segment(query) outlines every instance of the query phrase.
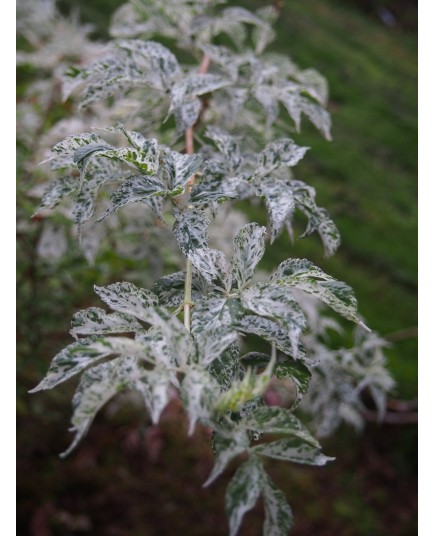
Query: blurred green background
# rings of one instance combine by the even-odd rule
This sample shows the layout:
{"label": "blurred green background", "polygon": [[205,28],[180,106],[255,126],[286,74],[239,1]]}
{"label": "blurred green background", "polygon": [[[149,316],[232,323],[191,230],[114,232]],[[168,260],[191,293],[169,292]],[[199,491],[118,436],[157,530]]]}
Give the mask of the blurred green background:
{"label": "blurred green background", "polygon": [[[342,234],[342,246],[335,257],[324,260],[320,242],[313,236],[290,245],[287,236],[282,236],[270,249],[266,262],[270,268],[289,256],[308,257],[332,275],[355,288],[361,312],[370,326],[394,343],[387,353],[391,370],[398,383],[394,397],[409,400],[417,397],[417,47],[417,3],[412,1],[338,0],[284,1],[281,16],[277,24],[278,37],[272,49],[287,54],[301,67],[315,67],[327,77],[330,85],[333,143],[325,142],[306,121],[296,142],[313,148],[297,168],[297,177],[316,187],[318,204],[327,208]],[[198,431],[192,439],[186,439],[184,418],[168,420],[158,429],[145,429],[141,413],[124,415],[121,410],[99,416],[79,450],[64,462],[57,457],[70,440],[67,430],[73,386],[33,396],[26,393],[41,378],[54,354],[67,343],[70,318],[75,311],[91,304],[93,282],[103,284],[113,276],[133,269],[133,263],[106,254],[93,269],[74,251],[55,267],[38,261],[35,251],[40,232],[37,225],[18,236],[18,534],[36,536],[89,534],[105,536],[198,535],[225,535],[224,490],[231,472],[209,490],[200,488],[213,462],[208,439]],[[282,463],[269,464],[272,476],[285,492],[295,513],[294,536],[408,536],[416,534],[416,488],[417,432],[415,425],[390,426],[369,423],[361,436],[345,428],[324,443],[324,451],[338,460],[324,468],[293,467]],[[78,8],[82,22],[93,22],[95,38],[106,39],[110,14],[122,0],[60,1],[63,12]],[[29,219],[36,202],[26,196],[30,176],[19,166],[29,148],[18,145],[18,215]],[[261,534],[262,512],[260,504],[247,516],[239,535],[254,536]],[[37,74],[26,68],[18,68],[18,99]],[[250,0],[235,3],[253,9],[267,3]],[[57,117],[47,117],[47,128]],[[54,113],[68,113],[60,107]]]}

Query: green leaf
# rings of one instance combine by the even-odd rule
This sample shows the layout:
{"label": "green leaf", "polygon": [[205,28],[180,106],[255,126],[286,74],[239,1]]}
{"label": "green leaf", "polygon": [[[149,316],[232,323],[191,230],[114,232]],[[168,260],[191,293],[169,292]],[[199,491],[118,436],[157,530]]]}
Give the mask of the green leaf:
{"label": "green leaf", "polygon": [[41,390],[50,389],[77,374],[90,365],[94,365],[97,361],[110,356],[119,354],[134,355],[140,354],[143,350],[142,346],[137,341],[123,337],[90,337],[75,342],[69,345],[56,355],[53,360],[45,377],[35,388],[30,391],[32,393]]}
{"label": "green leaf", "polygon": [[182,210],[175,209],[174,214],[176,221],[173,227],[173,231],[179,247],[183,254],[188,257],[195,250],[199,248],[206,248],[208,241],[208,231],[209,221],[204,211],[198,209],[192,210]]}
{"label": "green leaf", "polygon": [[122,313],[116,313],[108,314],[102,309],[96,307],[92,307],[85,310],[80,311],[74,314],[71,324],[72,328],[70,332],[75,338],[78,335],[94,335],[99,334],[122,333],[141,331],[143,328],[133,316]]}
{"label": "green leaf", "polygon": [[129,357],[127,358],[118,358],[106,363],[99,364],[84,373],[81,379],[73,399],[74,413],[72,419],[72,430],[76,435],[71,445],[60,457],[66,457],[77,445],[82,438],[87,432],[97,412],[118,392],[122,391],[127,387],[130,377],[132,369],[136,367],[134,358]]}
{"label": "green leaf", "polygon": [[288,504],[285,496],[275,485],[267,475],[264,475],[263,495],[265,512],[265,519],[263,531],[263,536],[287,536],[293,525],[293,517],[291,508]]}
{"label": "green leaf", "polygon": [[312,374],[307,367],[297,360],[293,360],[288,358],[284,361],[278,362],[275,369],[275,376],[280,379],[287,378],[291,378],[291,379],[295,385],[296,391],[296,399],[291,409],[295,409],[301,401],[303,395],[307,392]]}
{"label": "green leaf", "polygon": [[230,532],[230,536],[236,535],[246,512],[253,508],[263,489],[263,475],[261,463],[256,456],[251,456],[248,460],[239,467],[228,486],[226,494],[226,511],[229,518]]}
{"label": "green leaf", "polygon": [[326,465],[324,464],[335,459],[322,454],[319,448],[314,447],[311,445],[298,438],[292,438],[290,439],[283,439],[269,443],[266,443],[253,447],[252,451],[256,454],[286,461],[290,461],[296,463],[318,466]]}
{"label": "green leaf", "polygon": [[249,282],[253,276],[256,266],[263,257],[265,250],[265,243],[266,227],[261,227],[255,223],[244,225],[234,238],[234,253],[232,258],[231,269],[233,277],[236,281],[239,289],[243,289]]}
{"label": "green leaf", "polygon": [[280,264],[275,273],[272,277],[272,281],[280,285],[297,288],[315,296],[344,317],[357,323],[362,324],[361,320],[357,316],[357,301],[353,291],[348,285],[333,278],[325,273],[311,262],[304,259],[288,259]]}
{"label": "green leaf", "polygon": [[137,287],[131,283],[127,282],[119,282],[103,287],[94,286],[95,291],[98,295],[109,307],[115,311],[132,315],[142,320],[147,321],[148,317],[145,310],[156,305],[159,302],[157,296],[148,290]]}
{"label": "green leaf", "polygon": [[215,455],[215,464],[207,480],[203,485],[203,487],[209,486],[225,469],[230,462],[239,454],[247,450],[250,443],[248,436],[244,430],[233,430],[226,436],[218,432],[217,431],[213,437],[213,447]]}

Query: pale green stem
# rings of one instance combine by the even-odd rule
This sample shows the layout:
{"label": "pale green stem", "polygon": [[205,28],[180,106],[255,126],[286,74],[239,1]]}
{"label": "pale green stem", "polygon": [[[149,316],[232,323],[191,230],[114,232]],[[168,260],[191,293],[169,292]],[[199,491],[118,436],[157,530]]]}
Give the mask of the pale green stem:
{"label": "pale green stem", "polygon": [[191,262],[187,259],[186,268],[186,273],[184,295],[184,325],[189,332],[191,329],[191,316],[192,294],[192,266]]}

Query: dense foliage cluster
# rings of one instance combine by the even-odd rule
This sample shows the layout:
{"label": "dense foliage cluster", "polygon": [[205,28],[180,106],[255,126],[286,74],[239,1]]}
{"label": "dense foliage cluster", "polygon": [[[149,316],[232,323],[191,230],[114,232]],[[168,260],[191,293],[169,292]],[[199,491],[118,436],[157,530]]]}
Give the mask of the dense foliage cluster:
{"label": "dense foliage cluster", "polygon": [[[269,276],[256,271],[267,246],[286,228],[292,238],[294,217],[298,212],[308,221],[303,236],[318,232],[327,256],[334,254],[340,242],[339,232],[325,209],[316,204],[314,188],[295,178],[293,169],[308,151],[287,135],[298,133],[304,116],[331,140],[326,79],[313,69],[300,69],[287,57],[265,52],[274,35],[272,24],[278,12],[271,7],[252,12],[243,8],[225,7],[219,0],[132,0],[117,11],[112,24],[113,40],[105,47],[88,42],[84,31],[76,53],[81,58],[70,58],[61,37],[42,24],[39,36],[24,35],[36,48],[18,59],[53,70],[57,91],[61,82],[63,98],[78,103],[84,114],[55,127],[44,139],[58,141],[45,157],[50,184],[45,187],[37,218],[55,209],[74,222],[78,240],[89,260],[94,260],[99,247],[116,229],[119,237],[114,245],[122,247],[124,235],[146,231],[158,237],[172,235],[187,268],[156,279],[149,291],[124,281],[94,289],[110,311],[95,306],[78,312],[73,316],[71,333],[76,340],[55,357],[45,378],[33,391],[49,389],[81,372],[81,378],[74,399],[73,429],[76,435],[65,456],[82,440],[98,410],[119,392],[133,390],[141,394],[152,423],[157,423],[175,388],[189,418],[191,434],[198,422],[212,429],[215,466],[205,485],[211,484],[240,453],[245,457],[227,489],[226,504],[231,536],[237,533],[244,515],[262,495],[265,508],[264,535],[286,535],[292,524],[292,513],[283,495],[267,475],[263,463],[266,457],[319,466],[332,459],[324,455],[318,442],[294,413],[299,404],[313,417],[312,423],[320,436],[330,434],[342,419],[361,426],[362,390],[368,389],[382,414],[386,395],[393,383],[384,366],[383,341],[365,327],[358,315],[354,291],[306,259],[287,259]],[[237,229],[230,252],[211,247],[209,236],[215,217],[239,200],[264,200],[268,215],[268,228],[250,222]],[[357,325],[354,349],[332,350],[326,344],[328,330],[340,331],[338,322],[324,314],[321,303]],[[284,407],[267,406],[265,394],[278,381],[292,393]],[[269,343],[269,353],[250,351],[245,342],[253,334]],[[38,113],[29,106],[21,111],[23,123],[38,122]],[[39,2],[51,12],[43,20],[57,20],[51,2]],[[35,157],[44,151],[44,141],[35,140]],[[27,16],[41,16],[37,9],[26,11]],[[219,233],[235,234],[223,224]],[[71,134],[78,124],[82,133]],[[59,142],[59,133],[69,135]]]}

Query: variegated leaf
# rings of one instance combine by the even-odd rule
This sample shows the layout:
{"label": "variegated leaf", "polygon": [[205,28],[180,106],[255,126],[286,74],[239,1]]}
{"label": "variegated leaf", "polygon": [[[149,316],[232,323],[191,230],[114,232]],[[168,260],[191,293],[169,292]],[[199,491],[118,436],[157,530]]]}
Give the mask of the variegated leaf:
{"label": "variegated leaf", "polygon": [[307,98],[301,97],[301,107],[302,111],[329,142],[332,140],[331,132],[331,119],[329,114],[322,106],[309,101]]}
{"label": "variegated leaf", "polygon": [[73,430],[76,435],[71,445],[60,457],[65,457],[74,449],[82,438],[87,432],[97,412],[118,392],[122,391],[127,387],[131,377],[132,372],[136,366],[134,358],[118,358],[109,362],[100,364],[85,372],[82,377],[73,399],[74,413],[72,419]]}
{"label": "variegated leaf", "polygon": [[115,311],[132,315],[142,320],[147,321],[144,311],[149,308],[158,304],[158,298],[151,291],[137,287],[133,284],[128,282],[114,283],[105,287],[94,286],[95,291],[98,295],[109,307]]}
{"label": "variegated leaf", "polygon": [[288,259],[280,264],[272,278],[273,282],[290,287],[294,287],[315,296],[344,317],[357,323],[362,324],[361,320],[357,316],[357,302],[353,290],[346,284],[333,278],[325,273],[311,262],[305,259]]}
{"label": "variegated leaf", "polygon": [[242,160],[240,152],[240,145],[238,139],[219,128],[214,126],[208,126],[206,132],[206,136],[212,140],[216,145],[221,153],[225,156],[225,160],[232,172],[234,172],[239,166]]}
{"label": "variegated leaf", "polygon": [[230,270],[230,266],[225,255],[220,251],[207,248],[199,248],[190,252],[188,256],[189,259],[193,265],[202,275],[208,283],[221,289],[230,290],[232,281]]}
{"label": "variegated leaf", "polygon": [[62,382],[67,380],[80,372],[88,366],[94,364],[102,359],[112,355],[136,355],[141,353],[143,349],[138,342],[128,338],[122,337],[90,337],[75,342],[69,345],[55,356],[44,379],[33,389],[29,392],[35,392],[46,389],[50,389]]}
{"label": "variegated leaf", "polygon": [[81,134],[71,135],[55,145],[52,149],[47,159],[41,163],[50,162],[51,169],[59,169],[71,166],[74,162],[74,155],[76,151],[88,145],[105,144],[104,140],[103,140],[93,133],[83,133]]}
{"label": "variegated leaf", "polygon": [[181,322],[166,309],[157,305],[143,312],[143,319],[150,324],[160,329],[169,345],[175,358],[177,365],[181,367],[187,363],[192,362],[196,359],[197,351],[196,346],[189,332]]}
{"label": "variegated leaf", "polygon": [[209,221],[204,212],[198,209],[190,210],[175,210],[174,215],[176,220],[173,229],[174,234],[181,251],[185,256],[189,257],[192,252],[199,248],[206,248],[208,241],[208,231]]}
{"label": "variegated leaf", "polygon": [[200,332],[217,329],[223,326],[236,326],[241,316],[244,312],[238,299],[231,298],[229,299],[217,297],[205,296],[196,301],[192,314],[192,333],[196,334]]}
{"label": "variegated leaf", "polygon": [[184,189],[185,185],[201,167],[202,163],[202,157],[196,154],[192,155],[179,153],[166,148],[164,163],[164,167],[167,175],[169,188],[175,190],[180,188]]}
{"label": "variegated leaf", "polygon": [[150,70],[160,76],[162,89],[169,90],[177,78],[181,76],[182,72],[181,68],[174,54],[168,49],[159,43],[152,41],[144,41],[136,39],[134,40],[122,40],[117,43],[120,48],[128,50],[142,57],[149,66]]}
{"label": "variegated leaf", "polygon": [[298,351],[300,336],[306,325],[306,320],[303,311],[287,289],[277,285],[263,283],[259,283],[248,288],[243,291],[240,296],[243,307],[261,316],[269,317],[270,318],[287,328],[292,347],[292,353],[296,358]]}
{"label": "variegated leaf", "polygon": [[230,462],[238,455],[248,449],[250,442],[245,430],[233,430],[226,436],[221,433],[216,432],[213,438],[213,448],[215,455],[215,464],[208,478],[202,487],[208,487],[225,469]]}
{"label": "variegated leaf", "polygon": [[163,183],[158,178],[146,175],[135,175],[129,177],[110,197],[113,204],[112,208],[108,209],[97,221],[101,221],[110,214],[124,206],[130,203],[140,202],[155,197],[163,197],[182,194],[182,188],[175,191],[169,191]]}
{"label": "variegated leaf", "polygon": [[294,194],[291,185],[291,181],[268,176],[260,179],[254,183],[259,196],[264,197],[268,212],[271,230],[271,242],[272,244],[280,231],[286,219],[292,216],[295,206]]}
{"label": "variegated leaf", "polygon": [[251,429],[261,433],[282,434],[292,437],[318,449],[320,448],[320,444],[310,433],[297,417],[288,409],[277,407],[262,406],[254,410],[247,419],[243,421],[242,426],[247,429]]}
{"label": "variegated leaf", "polygon": [[316,194],[314,188],[308,186],[300,181],[291,181],[294,194],[294,200],[296,205],[308,219],[308,224],[305,231],[302,236],[303,237],[308,235],[317,230],[323,243],[326,257],[333,255],[339,246],[341,241],[339,232],[336,226],[329,216],[325,209],[317,206],[315,200]]}
{"label": "variegated leaf", "polygon": [[249,282],[253,276],[256,266],[263,257],[265,250],[265,243],[266,227],[261,227],[255,223],[244,225],[234,238],[234,253],[232,258],[231,269],[232,274],[237,283],[239,289],[243,289]]}
{"label": "variegated leaf", "polygon": [[79,187],[79,177],[75,176],[66,176],[55,180],[47,188],[42,198],[40,206],[35,213],[36,216],[43,208],[55,208],[64,198],[77,191]]}
{"label": "variegated leaf", "polygon": [[214,362],[231,344],[235,342],[237,338],[237,334],[235,330],[228,326],[221,326],[196,333],[195,339],[198,347],[199,357],[199,361],[203,366],[207,366]]}
{"label": "variegated leaf", "polygon": [[222,391],[228,390],[232,384],[238,373],[240,368],[239,357],[239,349],[237,344],[233,342],[222,354],[222,355],[213,361],[209,369],[211,374],[218,382]]}
{"label": "variegated leaf", "polygon": [[258,154],[255,173],[255,176],[260,177],[268,175],[273,171],[283,166],[293,167],[304,157],[306,151],[310,148],[297,146],[294,141],[288,138],[283,138],[269,143],[262,152]]}
{"label": "variegated leaf", "polygon": [[185,370],[185,376],[182,385],[181,393],[190,422],[189,427],[189,436],[193,433],[196,422],[201,419],[206,421],[210,419],[216,398],[219,392],[219,387],[216,380],[211,376],[209,372],[199,366],[192,365]]}
{"label": "variegated leaf", "polygon": [[80,311],[74,314],[71,323],[72,328],[70,332],[76,339],[78,335],[91,335],[117,333],[123,333],[134,332],[143,330],[143,328],[137,320],[133,316],[122,313],[116,313],[108,314],[102,308],[92,307],[85,310]]}
{"label": "variegated leaf", "polygon": [[328,462],[335,459],[331,457],[328,457],[321,453],[320,449],[309,444],[298,438],[292,438],[290,439],[283,439],[269,443],[265,443],[252,448],[252,451],[256,454],[286,461],[303,464],[319,466],[324,465]]}
{"label": "variegated leaf", "polygon": [[271,343],[275,343],[278,349],[294,358],[299,359],[309,364],[316,363],[306,353],[301,345],[297,348],[296,356],[294,355],[293,348],[293,342],[288,332],[288,329],[283,327],[274,321],[268,318],[250,315],[245,315],[237,324],[237,329],[242,332],[249,333],[259,336]]}
{"label": "variegated leaf", "polygon": [[163,277],[159,279],[152,285],[151,290],[158,298],[161,304],[166,307],[171,307],[178,306],[184,302],[185,272],[180,271]]}
{"label": "variegated leaf", "polygon": [[280,379],[289,378],[293,381],[296,389],[296,398],[292,407],[293,411],[301,401],[304,394],[307,392],[312,374],[311,373],[308,368],[299,361],[286,358],[286,360],[277,363],[275,370],[276,377]]}
{"label": "variegated leaf", "polygon": [[328,89],[328,84],[326,78],[314,69],[309,68],[301,71],[299,71],[295,74],[295,78],[300,82],[313,98],[315,98],[322,106],[326,106],[327,103],[329,90]]}
{"label": "variegated leaf", "polygon": [[169,401],[169,390],[173,374],[163,365],[157,365],[154,369],[142,371],[139,379],[134,382],[134,388],[142,394],[147,408],[150,414],[153,424],[157,424],[159,422],[160,416]]}
{"label": "variegated leaf", "polygon": [[263,478],[262,464],[256,456],[250,456],[248,460],[239,467],[228,486],[226,494],[226,511],[229,518],[230,532],[230,536],[236,535],[246,512],[253,508],[262,491],[264,483]]}
{"label": "variegated leaf", "polygon": [[293,524],[293,514],[284,494],[279,490],[267,475],[264,475],[264,482],[262,494],[263,494],[265,514],[265,519],[263,531],[263,536],[287,536]]}

